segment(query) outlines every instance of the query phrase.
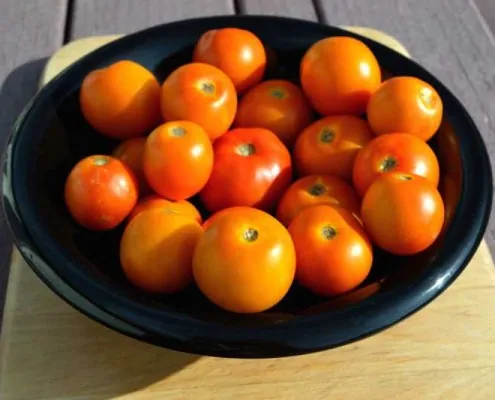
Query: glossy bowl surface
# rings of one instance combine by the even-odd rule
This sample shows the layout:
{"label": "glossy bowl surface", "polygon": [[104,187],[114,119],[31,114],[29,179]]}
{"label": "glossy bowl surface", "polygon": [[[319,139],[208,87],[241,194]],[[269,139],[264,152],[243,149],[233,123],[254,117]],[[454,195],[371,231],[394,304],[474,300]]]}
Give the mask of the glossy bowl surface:
{"label": "glossy bowl surface", "polygon": [[[25,109],[15,126],[5,152],[3,181],[4,209],[18,248],[30,266],[51,289],[83,313],[119,332],[153,344],[188,352],[229,357],[276,357],[300,354],[336,347],[370,335],[400,321],[430,302],[452,283],[466,266],[481,241],[491,209],[492,178],[488,155],[479,131],[462,105],[445,86],[418,64],[374,41],[330,26],[287,18],[248,16],[244,17],[218,17],[189,20],[154,27],[119,39],[93,52],[74,64],[41,90]],[[449,211],[448,224],[441,237],[430,250],[413,257],[396,257],[377,251],[372,274],[360,288],[338,299],[323,299],[312,295],[295,285],[284,301],[270,311],[256,315],[236,315],[222,311],[207,302],[195,287],[179,295],[152,297],[143,294],[126,282],[118,264],[118,247],[121,230],[97,234],[88,232],[73,223],[63,203],[63,183],[70,169],[78,160],[89,154],[111,152],[116,144],[93,131],[81,115],[78,104],[79,87],[86,73],[121,59],[135,60],[152,70],[161,81],[176,67],[190,60],[193,44],[205,30],[234,25],[251,30],[263,40],[273,64],[267,72],[267,77],[285,78],[297,81],[299,60],[304,52],[312,43],[326,36],[345,35],[359,38],[373,50],[383,69],[394,75],[410,75],[419,77],[434,86],[443,99],[446,120],[431,143],[439,157],[444,177],[440,187]]]}

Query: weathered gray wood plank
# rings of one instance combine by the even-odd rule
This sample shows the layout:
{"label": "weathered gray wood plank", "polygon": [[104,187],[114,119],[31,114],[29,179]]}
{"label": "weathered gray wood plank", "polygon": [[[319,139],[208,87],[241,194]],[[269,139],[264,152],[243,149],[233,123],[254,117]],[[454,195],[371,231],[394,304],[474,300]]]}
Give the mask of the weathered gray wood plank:
{"label": "weathered gray wood plank", "polygon": [[[397,37],[409,50],[414,58],[426,67],[457,95],[472,115],[484,138],[489,149],[493,166],[495,163],[495,48],[493,37],[482,23],[479,12],[473,3],[465,0],[388,0],[372,1],[350,0],[316,0],[325,21],[331,24],[352,24],[369,26],[383,30]],[[487,237],[492,253],[495,253],[495,217],[493,213],[487,233]]]}
{"label": "weathered gray wood plank", "polygon": [[308,0],[273,0],[269,1],[265,0],[239,0],[239,11],[243,14],[257,14],[272,15],[292,17],[310,20],[317,20],[317,15],[312,1]]}
{"label": "weathered gray wood plank", "polygon": [[492,32],[492,34],[495,34],[495,1],[491,0],[475,0],[476,5],[480,11],[481,16],[485,19],[489,28]]}
{"label": "weathered gray wood plank", "polygon": [[129,33],[155,25],[182,19],[202,16],[213,15],[233,14],[235,12],[233,0],[205,0],[201,1],[187,0],[170,1],[166,0],[148,0],[144,1],[126,0],[76,0],[73,8],[72,23],[70,34],[71,39],[94,35]]}
{"label": "weathered gray wood plank", "polygon": [[[0,7],[0,148],[3,149],[13,123],[27,102],[36,92],[40,75],[47,58],[63,43],[66,9],[66,0],[32,0],[28,1],[10,0],[0,0]],[[2,212],[0,216],[0,325],[4,301],[5,290],[9,269],[10,255],[12,247],[11,237]]]}

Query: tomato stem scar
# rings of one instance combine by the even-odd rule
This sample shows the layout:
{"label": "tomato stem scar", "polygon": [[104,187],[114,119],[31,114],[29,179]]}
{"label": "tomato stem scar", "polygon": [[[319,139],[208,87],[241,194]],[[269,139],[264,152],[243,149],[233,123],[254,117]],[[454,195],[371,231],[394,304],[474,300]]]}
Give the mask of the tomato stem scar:
{"label": "tomato stem scar", "polygon": [[200,90],[207,94],[214,94],[216,89],[214,83],[210,81],[203,81],[199,83]]}
{"label": "tomato stem scar", "polygon": [[172,136],[179,137],[181,137],[185,135],[186,131],[183,127],[179,126],[176,126],[171,128],[171,132]]}
{"label": "tomato stem scar", "polygon": [[325,239],[330,240],[334,238],[337,234],[337,232],[334,228],[329,225],[325,225],[322,230],[322,234]]}
{"label": "tomato stem scar", "polygon": [[320,138],[323,143],[332,143],[335,137],[335,134],[331,129],[327,128],[323,128],[322,132],[321,130]]}
{"label": "tomato stem scar", "polygon": [[313,195],[314,196],[320,196],[326,193],[327,191],[325,186],[319,183],[315,183],[307,190],[309,194]]}
{"label": "tomato stem scar", "polygon": [[285,96],[285,94],[283,90],[278,88],[276,88],[271,91],[272,96],[278,99],[283,99]]}
{"label": "tomato stem scar", "polygon": [[243,144],[239,145],[236,149],[236,152],[237,154],[245,157],[250,156],[254,154],[256,149],[254,145],[250,143],[245,143],[247,144]]}
{"label": "tomato stem scar", "polygon": [[248,228],[244,233],[244,239],[249,242],[255,242],[258,237],[258,231],[252,228]]}
{"label": "tomato stem scar", "polygon": [[406,175],[400,174],[402,175],[398,175],[398,177],[400,180],[409,181],[413,179],[412,176],[408,175]]}
{"label": "tomato stem scar", "polygon": [[382,162],[380,165],[380,171],[389,171],[393,169],[397,166],[397,160],[394,158],[390,156],[387,156]]}
{"label": "tomato stem scar", "polygon": [[108,163],[108,157],[104,156],[98,156],[94,158],[93,163],[94,165],[98,166],[102,166]]}

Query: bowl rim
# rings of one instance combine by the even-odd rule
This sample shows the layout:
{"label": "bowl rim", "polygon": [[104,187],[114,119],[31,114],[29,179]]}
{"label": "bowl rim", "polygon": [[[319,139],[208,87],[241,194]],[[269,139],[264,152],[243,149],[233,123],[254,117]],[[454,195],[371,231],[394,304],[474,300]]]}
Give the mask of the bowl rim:
{"label": "bowl rim", "polygon": [[[23,257],[39,277],[59,296],[83,313],[117,331],[150,343],[177,350],[206,355],[247,358],[279,357],[307,353],[332,348],[355,341],[376,333],[408,317],[428,304],[452,284],[474,255],[486,229],[492,205],[492,173],[488,153],[482,137],[474,122],[458,99],[439,81],[416,62],[371,39],[340,28],[315,22],[285,17],[251,15],[247,16],[220,16],[195,18],[154,26],[117,39],[86,55],[62,72],[38,92],[25,108],[14,125],[5,149],[3,163],[3,208],[16,245]],[[73,268],[65,272],[55,271],[49,266],[72,261],[40,241],[39,227],[34,226],[30,217],[29,200],[15,183],[20,174],[14,166],[23,162],[17,155],[18,143],[35,125],[35,112],[65,80],[70,78],[72,71],[84,69],[85,65],[128,46],[139,45],[139,42],[163,31],[178,29],[186,31],[190,25],[205,24],[209,26],[241,26],[260,23],[265,24],[291,25],[295,30],[308,29],[324,36],[344,35],[354,37],[405,60],[426,75],[445,101],[458,113],[455,117],[471,132],[459,136],[460,150],[463,178],[460,201],[444,240],[461,244],[453,250],[440,250],[438,257],[417,281],[383,292],[343,309],[324,312],[317,315],[301,315],[282,324],[258,328],[227,326],[185,316],[173,311],[153,309],[133,301],[100,282],[92,280],[81,271]],[[477,162],[469,162],[469,158],[475,158]]]}

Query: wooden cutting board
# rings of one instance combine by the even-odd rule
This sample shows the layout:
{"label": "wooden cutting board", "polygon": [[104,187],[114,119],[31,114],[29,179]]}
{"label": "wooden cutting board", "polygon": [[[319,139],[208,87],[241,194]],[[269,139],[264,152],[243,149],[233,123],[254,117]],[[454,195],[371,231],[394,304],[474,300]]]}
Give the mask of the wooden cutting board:
{"label": "wooden cutting board", "polygon": [[[134,399],[263,399],[354,399],[378,400],[389,399],[412,400],[467,399],[474,400],[495,399],[495,268],[487,247],[483,241],[469,266],[456,282],[434,302],[405,321],[373,337],[333,350],[292,358],[261,360],[222,359],[185,354],[147,345],[109,330],[76,311],[50,291],[33,273],[15,249],[13,253],[0,347],[0,399],[73,400]],[[86,53],[116,38],[116,36],[87,38],[69,44],[57,52],[47,64],[41,84],[46,83],[64,68]],[[365,28],[351,28],[404,53],[408,53],[396,40],[377,31]]]}

